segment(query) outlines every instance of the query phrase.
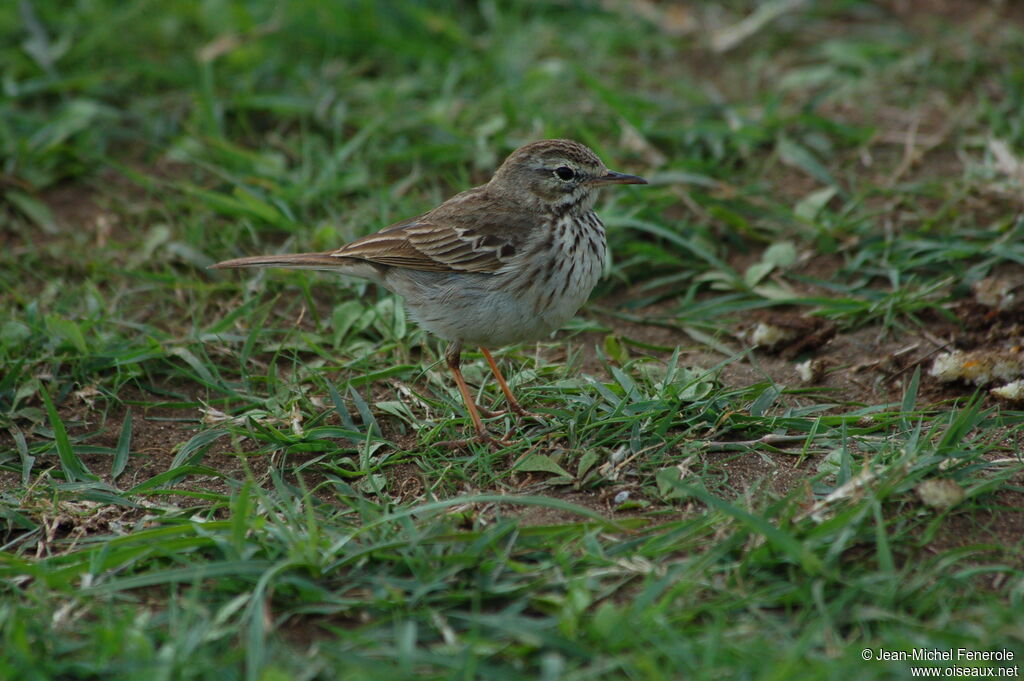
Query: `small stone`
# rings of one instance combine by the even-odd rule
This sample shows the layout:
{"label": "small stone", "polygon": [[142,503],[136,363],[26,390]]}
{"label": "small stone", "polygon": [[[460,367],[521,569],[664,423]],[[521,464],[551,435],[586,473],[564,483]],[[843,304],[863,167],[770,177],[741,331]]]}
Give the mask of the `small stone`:
{"label": "small stone", "polygon": [[995,397],[1012,402],[1020,402],[1024,401],[1024,379],[1020,379],[1009,383],[1001,387],[991,389],[990,392]]}
{"label": "small stone", "polygon": [[762,322],[757,324],[750,334],[750,341],[753,345],[769,348],[773,348],[782,343],[793,339],[797,336],[795,331],[771,324]]}
{"label": "small stone", "polygon": [[924,504],[931,507],[941,509],[948,509],[960,503],[965,497],[965,493],[962,487],[955,481],[947,478],[934,478],[925,480],[918,484],[915,491]]}

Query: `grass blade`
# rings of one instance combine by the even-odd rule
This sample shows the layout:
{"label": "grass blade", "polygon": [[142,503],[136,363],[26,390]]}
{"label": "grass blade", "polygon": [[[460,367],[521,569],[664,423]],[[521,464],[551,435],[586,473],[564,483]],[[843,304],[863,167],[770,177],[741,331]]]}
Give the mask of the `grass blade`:
{"label": "grass blade", "polygon": [[74,451],[63,422],[59,415],[49,394],[45,387],[40,386],[40,393],[43,400],[54,435],[55,444],[63,472],[68,481],[97,480],[100,479],[90,472]]}
{"label": "grass blade", "polygon": [[718,510],[734,518],[765,538],[772,545],[806,570],[813,574],[820,572],[823,567],[819,558],[808,550],[791,535],[774,526],[766,519],[753,514],[715,496],[702,487],[687,485],[679,481],[669,479],[670,484],[695,497],[707,506]]}
{"label": "grass blade", "polygon": [[171,470],[188,464],[197,464],[201,459],[201,450],[229,432],[223,428],[215,428],[210,430],[200,432],[195,435],[186,442],[177,453],[170,466]]}
{"label": "grass blade", "polygon": [[27,486],[30,481],[32,468],[36,459],[31,455],[24,435],[20,429],[15,426],[11,426],[10,432],[14,440],[17,451],[21,460],[21,476],[22,484]]}
{"label": "grass blade", "polygon": [[119,437],[115,450],[115,454],[111,470],[111,476],[114,481],[122,474],[128,462],[132,432],[132,413],[130,409],[126,411]]}

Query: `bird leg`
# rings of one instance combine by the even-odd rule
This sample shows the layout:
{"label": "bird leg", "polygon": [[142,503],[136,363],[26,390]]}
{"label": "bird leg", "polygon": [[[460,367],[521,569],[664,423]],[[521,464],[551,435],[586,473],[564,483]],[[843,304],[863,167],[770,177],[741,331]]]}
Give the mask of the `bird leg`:
{"label": "bird leg", "polygon": [[460,368],[462,344],[456,341],[449,344],[445,353],[447,364],[452,373],[474,426],[479,440],[487,442],[494,440],[483,424],[480,414],[464,379]]}
{"label": "bird leg", "polygon": [[[445,352],[445,359],[458,387],[477,434],[476,441],[502,445],[511,444],[507,439],[495,439],[485,427],[481,418],[481,413],[485,413],[489,417],[499,415],[505,412],[491,412],[476,405],[471,395],[460,368],[462,344],[458,342],[451,342]],[[508,402],[510,409],[521,418],[526,417],[540,418],[540,416],[527,411],[516,400],[490,352],[486,348],[480,347]],[[467,440],[453,440],[440,443],[440,445],[451,448],[457,448],[466,446]]]}
{"label": "bird leg", "polygon": [[510,409],[521,418],[543,418],[539,415],[528,411],[522,407],[514,396],[496,362],[489,351],[485,347],[478,347],[487,361],[508,403]]}
{"label": "bird leg", "polygon": [[514,396],[491,353],[485,347],[479,347],[498,383],[500,388],[505,396],[510,409],[519,416],[523,416],[528,413],[518,402]]}

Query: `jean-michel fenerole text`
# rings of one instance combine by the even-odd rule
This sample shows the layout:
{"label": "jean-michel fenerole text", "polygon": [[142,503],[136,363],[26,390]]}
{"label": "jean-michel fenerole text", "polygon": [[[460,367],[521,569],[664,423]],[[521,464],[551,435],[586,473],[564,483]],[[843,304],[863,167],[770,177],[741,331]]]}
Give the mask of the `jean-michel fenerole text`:
{"label": "jean-michel fenerole text", "polygon": [[980,651],[963,648],[949,649],[915,648],[910,650],[894,650],[878,649],[875,653],[874,660],[915,661],[1011,661],[1015,659],[1014,651],[1005,649],[989,651]]}

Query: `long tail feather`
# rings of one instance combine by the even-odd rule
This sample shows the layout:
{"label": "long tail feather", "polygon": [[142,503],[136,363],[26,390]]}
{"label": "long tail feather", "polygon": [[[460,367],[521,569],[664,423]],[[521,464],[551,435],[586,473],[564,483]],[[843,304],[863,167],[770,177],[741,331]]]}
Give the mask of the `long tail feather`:
{"label": "long tail feather", "polygon": [[223,261],[211,266],[211,269],[245,268],[260,267],[274,267],[294,269],[307,269],[336,271],[345,269],[353,264],[353,259],[349,258],[332,256],[333,251],[323,252],[253,256]]}

